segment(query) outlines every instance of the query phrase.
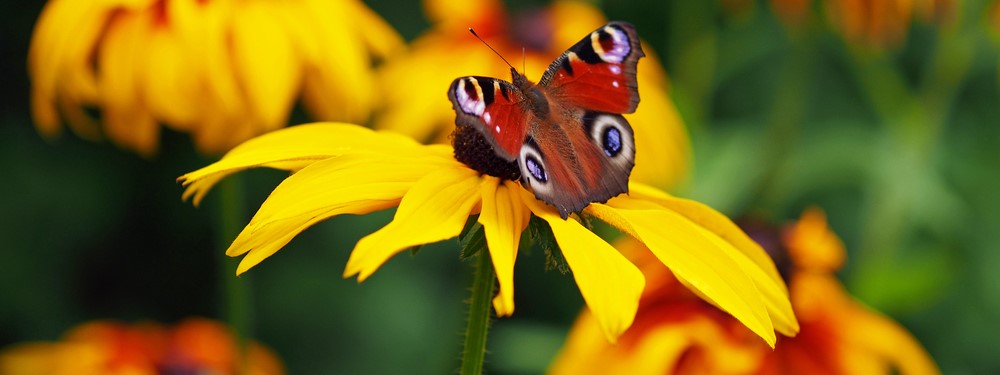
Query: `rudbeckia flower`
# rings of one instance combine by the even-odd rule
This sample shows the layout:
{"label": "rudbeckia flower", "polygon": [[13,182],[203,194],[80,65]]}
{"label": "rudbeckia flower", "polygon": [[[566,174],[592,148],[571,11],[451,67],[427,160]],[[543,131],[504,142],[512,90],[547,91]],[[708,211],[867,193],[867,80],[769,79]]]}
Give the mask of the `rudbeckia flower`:
{"label": "rudbeckia flower", "polygon": [[344,214],[363,214],[398,206],[392,222],[356,243],[342,276],[365,280],[393,255],[415,246],[457,237],[472,216],[481,225],[499,284],[499,293],[492,302],[498,317],[514,313],[513,270],[522,234],[533,214],[548,226],[586,302],[606,338],[612,341],[632,324],[644,283],[643,274],[616,249],[585,226],[589,219],[602,220],[639,240],[693,290],[731,314],[771,345],[775,340],[774,330],[793,335],[797,328],[784,285],[776,269],[763,250],[720,213],[698,203],[673,197],[642,184],[632,184],[630,195],[613,198],[605,204],[595,203],[564,220],[556,209],[538,200],[518,183],[483,174],[456,160],[449,145],[422,145],[404,135],[337,123],[321,123],[287,128],[261,136],[234,148],[217,162],[179,178],[187,188],[184,194],[198,203],[215,183],[229,174],[253,167],[270,167],[294,172],[273,191],[227,251],[230,256],[245,255],[236,271],[241,274],[275,253],[303,230],[321,220]]}
{"label": "rudbeckia flower", "polygon": [[[508,14],[500,0],[489,0],[472,3],[452,0],[428,0],[423,3],[432,28],[412,42],[408,52],[389,59],[380,71],[380,79],[385,91],[384,111],[375,120],[376,128],[398,131],[421,141],[445,142],[454,129],[455,114],[441,88],[448,87],[454,79],[464,76],[491,76],[510,81],[509,67],[481,42],[468,33],[470,26],[489,44],[521,70],[520,60],[523,55],[523,75],[536,82],[549,64],[569,47],[608,21],[598,9],[584,2],[572,1],[557,1],[547,7],[530,12]],[[668,96],[665,74],[651,46],[642,45],[647,57],[639,61],[637,81],[642,103],[634,113],[625,116],[638,135],[635,148],[639,151],[632,174],[634,180],[661,187],[671,186],[683,179],[687,172],[690,152],[687,135],[680,117]]]}
{"label": "rudbeckia flower", "polygon": [[[365,121],[376,100],[372,63],[403,43],[393,29],[358,0],[325,1],[319,0],[264,1],[248,0],[132,0],[126,1],[52,0],[46,5],[36,24],[29,51],[28,68],[32,83],[32,112],[38,131],[47,137],[59,134],[63,119],[73,131],[91,140],[105,136],[117,145],[147,156],[156,152],[161,124],[191,135],[200,152],[219,154],[251,137],[283,126],[300,91],[306,108],[318,119]],[[87,111],[98,110],[100,122]]]}
{"label": "rudbeckia flower", "polygon": [[110,321],[95,321],[82,324],[69,331],[62,341],[18,344],[0,352],[0,373],[8,375],[64,375],[87,374],[129,375],[180,374],[279,375],[284,373],[282,364],[270,350],[255,342],[248,343],[242,354],[231,333],[224,325],[207,319],[192,318],[170,327],[150,322],[131,325]]}
{"label": "rudbeckia flower", "polygon": [[852,300],[833,274],[844,261],[844,250],[839,238],[827,227],[823,213],[816,208],[805,212],[800,220],[782,232],[759,225],[748,227],[747,232],[767,248],[789,279],[792,303],[802,328],[796,337],[780,337],[773,350],[765,346],[735,320],[687,290],[670,271],[654,260],[646,248],[632,240],[620,246],[643,269],[647,282],[634,325],[621,336],[617,345],[608,344],[601,336],[599,325],[591,313],[583,312],[574,325],[564,347],[550,369],[551,374],[864,374],[894,374],[909,375],[938,374],[938,369],[920,344],[900,325]]}

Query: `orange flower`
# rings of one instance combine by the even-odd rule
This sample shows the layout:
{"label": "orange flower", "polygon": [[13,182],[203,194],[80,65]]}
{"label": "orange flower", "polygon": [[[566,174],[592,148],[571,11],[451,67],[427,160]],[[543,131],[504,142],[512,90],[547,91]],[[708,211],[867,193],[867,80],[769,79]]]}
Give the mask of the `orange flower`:
{"label": "orange flower", "polygon": [[[318,118],[357,121],[365,121],[376,100],[371,61],[402,45],[395,31],[359,1],[290,0],[286,1],[232,0],[53,0],[45,7],[34,29],[27,66],[32,80],[32,113],[39,132],[48,137],[60,133],[63,118],[78,135],[93,139],[105,136],[120,146],[149,157],[157,150],[161,123],[191,135],[199,151],[216,155],[255,135],[284,126],[295,99],[301,90],[306,107]],[[86,110],[99,109],[101,127]]]}
{"label": "orange flower", "polygon": [[189,319],[173,327],[168,328],[154,323],[141,323],[130,326],[110,321],[96,321],[83,324],[71,330],[62,341],[54,343],[26,343],[9,348],[0,353],[0,373],[10,375],[42,375],[98,374],[131,375],[191,373],[218,374],[280,375],[284,373],[282,365],[270,350],[255,342],[249,343],[242,359],[232,335],[226,327],[216,322],[204,319]]}
{"label": "orange flower", "polygon": [[780,337],[774,351],[770,350],[733,319],[688,291],[662,265],[649,261],[649,251],[632,241],[618,247],[631,254],[637,263],[642,263],[647,282],[634,324],[620,337],[618,345],[608,344],[601,336],[588,312],[583,312],[573,327],[565,346],[551,368],[551,374],[593,373],[598,374],[666,373],[689,374],[936,374],[940,371],[917,341],[897,323],[861,305],[849,296],[833,274],[843,263],[844,249],[838,237],[827,227],[825,217],[818,208],[805,211],[800,220],[782,232],[754,227],[744,228],[773,255],[789,280],[792,303],[800,323],[800,331],[796,337]]}
{"label": "orange flower", "polygon": [[[837,30],[850,42],[878,49],[897,46],[905,39],[908,30],[914,19],[941,24],[954,21],[957,8],[955,0],[823,0],[826,16]],[[799,28],[807,21],[811,0],[770,0],[771,7],[784,23],[793,28]]]}
{"label": "orange flower", "polygon": [[[433,25],[432,29],[412,42],[410,52],[388,61],[380,73],[386,95],[383,115],[376,119],[376,127],[403,133],[419,140],[445,143],[454,128],[455,113],[447,99],[446,90],[455,78],[468,75],[489,76],[510,80],[509,67],[489,49],[467,32],[471,26],[488,43],[532,80],[537,80],[556,57],[583,37],[608,21],[597,8],[581,2],[571,1],[558,1],[547,7],[535,11],[508,15],[499,0],[472,3],[452,0],[429,0],[424,2],[426,12]],[[625,116],[635,130],[637,155],[632,175],[635,181],[662,187],[674,185],[687,174],[690,148],[682,121],[668,96],[665,74],[651,47],[643,44],[647,57],[639,61],[637,78],[641,101],[636,113]],[[519,63],[523,50],[523,66]]]}

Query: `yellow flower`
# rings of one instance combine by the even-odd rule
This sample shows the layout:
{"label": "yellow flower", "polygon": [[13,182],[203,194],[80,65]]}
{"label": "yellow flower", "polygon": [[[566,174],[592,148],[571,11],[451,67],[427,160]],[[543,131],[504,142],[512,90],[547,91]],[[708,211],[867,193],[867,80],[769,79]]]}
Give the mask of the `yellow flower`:
{"label": "yellow flower", "polygon": [[[295,99],[301,90],[305,105],[316,118],[363,121],[377,101],[371,62],[403,43],[393,29],[359,1],[292,0],[288,1],[242,0],[54,0],[45,6],[37,23],[29,51],[28,68],[32,81],[32,113],[39,132],[48,137],[60,133],[63,118],[74,132],[92,140],[104,135],[120,146],[147,156],[157,152],[160,123],[191,135],[200,152],[220,153],[253,136],[284,126]],[[99,109],[101,126],[88,113],[88,109]]]}
{"label": "yellow flower", "polygon": [[214,374],[280,375],[284,373],[283,366],[270,350],[256,342],[250,342],[242,356],[228,328],[219,323],[207,319],[191,318],[169,328],[155,323],[142,323],[130,325],[109,321],[95,321],[80,325],[68,332],[63,340],[55,343],[45,342],[19,344],[0,352],[0,373],[7,375],[63,375],[86,374],[144,375],[185,373]]}
{"label": "yellow flower", "polygon": [[632,374],[636,373],[715,374],[938,374],[938,369],[918,342],[895,322],[866,308],[850,298],[833,274],[843,262],[844,248],[838,237],[828,228],[823,213],[816,208],[805,212],[800,220],[782,233],[770,228],[750,227],[747,231],[762,244],[773,244],[767,248],[778,260],[779,266],[787,266],[793,306],[802,327],[796,337],[781,337],[773,351],[763,345],[733,319],[686,290],[666,268],[652,260],[648,250],[634,241],[619,246],[641,266],[648,281],[634,325],[621,336],[618,345],[611,345],[602,339],[594,316],[584,311],[573,326],[566,344],[550,370],[551,374]]}
{"label": "yellow flower", "polygon": [[775,340],[774,329],[790,335],[798,329],[783,282],[766,254],[723,215],[699,203],[672,197],[644,185],[632,184],[630,196],[618,196],[605,204],[593,203],[581,213],[562,220],[556,209],[538,200],[517,183],[480,173],[455,160],[450,145],[422,145],[404,135],[375,131],[348,124],[322,123],[288,128],[255,138],[231,150],[220,161],[179,178],[187,187],[185,197],[194,197],[196,204],[212,186],[227,175],[253,167],[276,168],[295,172],[276,188],[226,252],[231,256],[245,255],[236,271],[241,274],[276,252],[301,231],[319,221],[341,214],[363,214],[398,206],[393,222],[358,241],[347,263],[343,277],[358,276],[359,281],[365,280],[392,256],[411,247],[457,237],[471,216],[478,214],[499,283],[499,292],[493,302],[498,317],[514,313],[513,269],[521,235],[533,214],[548,224],[586,302],[606,338],[612,341],[632,323],[644,282],[641,272],[614,248],[583,225],[587,218],[601,219],[646,244],[658,258],[691,287],[728,312],[771,345]]}
{"label": "yellow flower", "polygon": [[[541,10],[507,16],[500,0],[471,2],[449,0],[427,0],[425,4],[426,13],[433,24],[432,29],[412,42],[409,52],[389,60],[379,73],[386,93],[383,114],[376,118],[375,128],[392,130],[406,134],[419,140],[445,142],[454,129],[455,114],[444,90],[456,78],[463,76],[491,76],[510,81],[509,67],[488,48],[467,32],[471,26],[487,42],[520,69],[519,61],[523,49],[524,64],[523,71],[529,79],[537,80],[552,61],[569,47],[607,21],[600,11],[589,4],[573,1],[558,1]],[[665,74],[650,45],[642,45],[647,57],[639,61],[637,80],[642,103],[633,114],[624,115],[635,130],[637,155],[632,175],[635,180],[661,187],[673,186],[687,175],[690,150],[687,135],[681,119],[668,95]]]}

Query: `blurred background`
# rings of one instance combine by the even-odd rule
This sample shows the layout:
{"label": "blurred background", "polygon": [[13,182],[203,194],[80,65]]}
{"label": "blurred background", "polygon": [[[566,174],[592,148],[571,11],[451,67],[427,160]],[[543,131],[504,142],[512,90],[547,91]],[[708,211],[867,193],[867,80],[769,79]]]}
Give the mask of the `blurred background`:
{"label": "blurred background", "polygon": [[[598,6],[609,19],[630,21],[669,74],[668,90],[691,139],[690,171],[671,191],[708,204],[734,218],[751,216],[780,223],[795,219],[809,205],[821,206],[848,249],[848,261],[840,275],[850,292],[863,303],[899,321],[923,344],[946,374],[1000,374],[1000,360],[994,343],[1000,332],[1000,151],[1000,12],[996,1],[927,0],[718,1],[606,2]],[[93,319],[176,321],[192,315],[226,320],[223,284],[237,260],[220,256],[231,239],[219,239],[221,196],[214,190],[200,208],[182,200],[177,177],[215,161],[218,155],[199,153],[188,134],[164,127],[154,156],[141,156],[107,141],[92,142],[69,131],[51,139],[38,134],[31,115],[31,85],[26,64],[30,39],[45,1],[11,1],[0,4],[5,19],[0,36],[0,170],[4,175],[0,197],[0,347],[31,340],[55,340],[72,326]],[[236,280],[250,290],[250,335],[273,348],[291,373],[451,373],[458,365],[471,265],[460,261],[454,240],[396,256],[363,285],[340,277],[353,243],[390,220],[392,211],[330,219],[304,232],[280,252]],[[555,354],[583,302],[570,275],[545,270],[545,255],[539,249],[524,249],[516,266],[516,314],[493,323],[486,372],[501,374],[541,373]],[[365,2],[408,42],[428,31],[432,23],[419,2],[378,0]],[[284,174],[260,169],[242,174],[242,227]],[[543,2],[507,2],[509,19],[547,5]],[[295,124],[313,120],[310,111],[296,106],[285,122]],[[450,109],[441,86],[440,105]]]}

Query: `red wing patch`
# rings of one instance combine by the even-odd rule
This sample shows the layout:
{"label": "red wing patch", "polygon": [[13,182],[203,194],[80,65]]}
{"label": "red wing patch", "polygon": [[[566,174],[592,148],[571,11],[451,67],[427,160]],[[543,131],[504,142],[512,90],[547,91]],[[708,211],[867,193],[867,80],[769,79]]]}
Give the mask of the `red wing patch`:
{"label": "red wing patch", "polygon": [[528,131],[528,119],[527,112],[523,106],[524,96],[510,83],[499,79],[486,77],[462,77],[453,81],[448,93],[457,115],[456,124],[476,127],[491,144],[499,155],[508,160],[516,159]]}

